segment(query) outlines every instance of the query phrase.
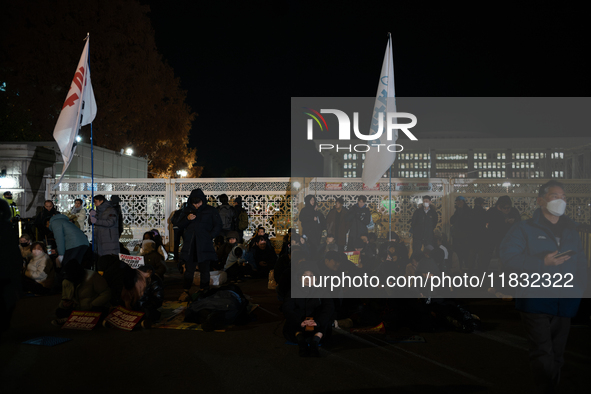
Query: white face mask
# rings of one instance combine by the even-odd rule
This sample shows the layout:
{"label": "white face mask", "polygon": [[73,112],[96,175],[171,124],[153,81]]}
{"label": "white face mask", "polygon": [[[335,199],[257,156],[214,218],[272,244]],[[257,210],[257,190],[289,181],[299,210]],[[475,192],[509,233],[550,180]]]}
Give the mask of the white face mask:
{"label": "white face mask", "polygon": [[44,252],[38,249],[36,249],[32,251],[32,254],[36,257],[38,257],[42,255],[43,253]]}
{"label": "white face mask", "polygon": [[548,201],[546,207],[549,213],[555,216],[562,216],[564,213],[567,205],[565,201],[561,199],[555,199],[557,200]]}
{"label": "white face mask", "polygon": [[429,206],[429,202],[424,202],[423,204],[424,208],[428,208]]}

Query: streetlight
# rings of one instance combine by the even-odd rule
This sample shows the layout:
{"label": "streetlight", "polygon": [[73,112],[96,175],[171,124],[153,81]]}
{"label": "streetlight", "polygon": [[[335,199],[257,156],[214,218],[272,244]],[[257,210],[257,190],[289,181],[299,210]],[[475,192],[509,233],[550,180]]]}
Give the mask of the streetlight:
{"label": "streetlight", "polygon": [[77,137],[76,135],[76,140],[77,142],[81,142],[82,138],[79,134]]}
{"label": "streetlight", "polygon": [[133,154],[133,149],[131,148],[127,148],[125,151],[126,154],[130,156]]}
{"label": "streetlight", "polygon": [[181,177],[186,177],[188,173],[186,170],[179,170],[175,173]]}

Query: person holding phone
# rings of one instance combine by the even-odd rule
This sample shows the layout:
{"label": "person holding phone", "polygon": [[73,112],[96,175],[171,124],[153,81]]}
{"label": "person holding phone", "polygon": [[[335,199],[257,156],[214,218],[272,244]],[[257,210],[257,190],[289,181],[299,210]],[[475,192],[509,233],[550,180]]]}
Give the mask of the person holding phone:
{"label": "person holding phone", "polygon": [[[516,309],[520,311],[523,324],[530,347],[529,359],[534,380],[535,392],[554,392],[559,384],[561,368],[564,362],[564,354],[570,327],[571,318],[575,316],[579,308],[580,298],[585,290],[587,277],[587,261],[577,229],[577,224],[564,214],[567,206],[564,188],[560,182],[551,180],[539,188],[537,203],[540,207],[534,213],[532,218],[518,223],[512,227],[502,241],[500,248],[500,256],[505,267],[518,274],[520,278],[529,278],[529,284],[521,279],[516,289]],[[572,287],[567,287],[568,281]],[[557,278],[563,278],[557,282]]]}

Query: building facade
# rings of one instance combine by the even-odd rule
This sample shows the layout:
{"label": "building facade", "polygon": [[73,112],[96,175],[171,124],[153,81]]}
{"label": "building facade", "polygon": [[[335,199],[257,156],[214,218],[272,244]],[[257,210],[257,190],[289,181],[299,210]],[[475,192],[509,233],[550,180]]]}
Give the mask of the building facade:
{"label": "building facade", "polygon": [[[533,179],[537,178],[591,179],[591,138],[584,137],[568,138],[495,138],[485,134],[466,133],[422,133],[417,141],[399,139],[397,143],[403,146],[402,152],[397,153],[395,161],[392,166],[392,178],[472,178],[495,179]],[[347,150],[346,146],[337,152],[333,151],[322,151],[324,162],[324,176],[354,178],[361,177],[366,153]],[[321,143],[338,144],[338,141],[316,140],[316,146]],[[387,172],[383,177],[389,177]]]}

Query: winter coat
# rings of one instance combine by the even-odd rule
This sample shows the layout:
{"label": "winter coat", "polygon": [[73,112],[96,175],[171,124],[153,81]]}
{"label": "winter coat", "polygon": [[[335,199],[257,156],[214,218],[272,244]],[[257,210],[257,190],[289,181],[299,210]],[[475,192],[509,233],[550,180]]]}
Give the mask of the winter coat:
{"label": "winter coat", "polygon": [[73,249],[80,246],[89,246],[88,238],[84,233],[63,214],[54,215],[50,220],[50,224],[49,228],[51,232],[53,232],[55,240],[57,245],[58,255],[64,255],[66,250]]}
{"label": "winter coat", "polygon": [[74,310],[90,311],[94,307],[98,308],[108,306],[111,298],[111,291],[105,279],[99,274],[90,270],[85,270],[86,275],[83,281],[75,288],[73,283],[65,279],[62,283],[62,300],[59,306],[64,309],[63,300],[72,300],[74,304]]}
{"label": "winter coat", "polygon": [[97,215],[96,216],[97,220],[95,224],[95,232],[98,254],[99,256],[108,255],[118,255],[120,250],[119,242],[118,217],[116,210],[111,205],[110,201],[105,201],[96,208]]}
{"label": "winter coat", "polygon": [[25,273],[26,276],[34,280],[38,283],[42,285],[46,288],[52,288],[55,277],[55,273],[54,264],[50,257],[46,253],[42,253],[40,256],[36,257],[33,255],[30,261],[27,266]]}
{"label": "winter coat", "polygon": [[[534,213],[532,218],[518,223],[511,228],[503,240],[500,247],[500,256],[504,266],[519,275],[523,273],[529,274],[530,285],[533,281],[532,275],[549,273],[551,277],[551,284],[556,282],[555,274],[562,274],[562,285],[566,283],[565,274],[569,273],[573,275],[572,288],[558,287],[543,287],[544,279],[540,279],[538,283],[539,287],[516,287],[516,309],[530,313],[542,313],[564,317],[574,317],[577,312],[581,297],[585,289],[587,280],[587,260],[577,228],[577,224],[566,216],[560,216],[559,223],[564,227],[559,243],[556,239],[543,216],[542,210],[538,208]],[[557,266],[544,266],[544,256],[558,250],[559,253],[570,250],[577,252],[562,264]],[[560,294],[570,298],[551,298]],[[505,286],[507,284],[507,272]]]}
{"label": "winter coat", "polygon": [[[222,222],[217,209],[207,204],[207,199],[201,189],[195,189],[190,193],[189,202],[193,196],[199,197],[203,202],[199,209],[195,209],[193,205],[189,203],[182,211],[179,218],[173,224],[184,230],[183,237],[184,241],[181,253],[181,257],[183,261],[188,262],[197,261],[201,262],[217,260],[217,255],[213,243],[213,239],[222,231]],[[191,213],[197,216],[194,220],[189,220],[188,217]]]}
{"label": "winter coat", "polygon": [[348,241],[348,250],[352,250],[355,248],[362,248],[364,245],[360,238],[362,236],[368,236],[368,231],[367,226],[371,220],[371,213],[367,205],[364,205],[361,209],[357,203],[349,209],[350,227]]}
{"label": "winter coat", "polygon": [[81,207],[79,211],[75,212],[76,208],[77,207],[73,207],[70,212],[70,216],[75,216],[78,226],[82,231],[84,228],[84,223],[86,219],[86,213],[87,213],[86,209],[82,208]]}
{"label": "winter coat", "polygon": [[161,278],[164,278],[164,274],[166,273],[167,269],[165,265],[162,260],[162,256],[155,250],[155,242],[153,241],[144,240],[142,244],[142,252],[140,253],[144,258],[144,264],[152,266],[153,272]]}
{"label": "winter coat", "polygon": [[429,210],[425,213],[422,203],[414,212],[411,221],[411,232],[414,238],[421,239],[425,243],[433,243],[434,234],[433,234],[438,222],[438,214],[433,205],[430,205]]}
{"label": "winter coat", "polygon": [[454,213],[450,219],[450,223],[452,227],[451,231],[453,239],[454,246],[459,247],[470,247],[473,239],[474,226],[472,209],[465,203],[462,208],[457,207]]}
{"label": "winter coat", "polygon": [[305,196],[305,205],[298,216],[302,226],[302,234],[306,236],[309,241],[317,247],[320,242],[322,231],[325,226],[325,219],[321,211],[315,209],[317,205],[311,206],[310,201],[315,196],[311,195]]}
{"label": "winter coat", "polygon": [[35,219],[35,226],[39,229],[45,229],[45,224],[46,220],[50,218],[55,214],[59,213],[54,206],[50,211],[44,208],[38,213]]}
{"label": "winter coat", "polygon": [[488,234],[486,216],[487,211],[477,204],[473,209],[472,214],[473,212],[473,240],[474,244],[478,251],[482,251],[482,250],[488,242],[487,237]]}
{"label": "winter coat", "polygon": [[[506,215],[495,206],[486,211],[486,220],[488,224],[488,239],[492,248],[498,247],[505,236],[514,225],[521,221],[521,217],[518,210],[513,206],[507,215]],[[506,219],[515,219],[513,223],[506,223]]]}
{"label": "winter coat", "polygon": [[336,244],[342,247],[346,244],[347,233],[348,233],[350,224],[349,217],[349,211],[344,206],[339,213],[336,208],[331,209],[328,214],[326,220],[327,236],[334,236]]}

